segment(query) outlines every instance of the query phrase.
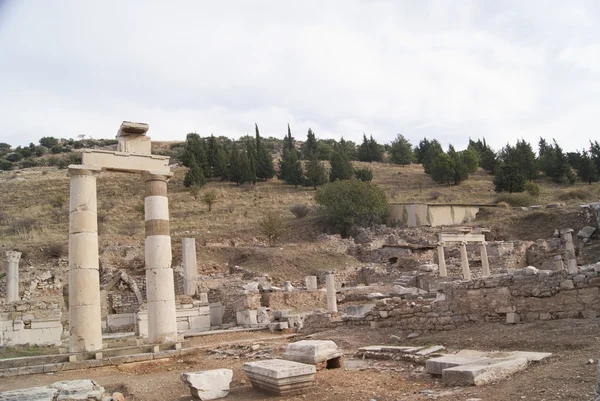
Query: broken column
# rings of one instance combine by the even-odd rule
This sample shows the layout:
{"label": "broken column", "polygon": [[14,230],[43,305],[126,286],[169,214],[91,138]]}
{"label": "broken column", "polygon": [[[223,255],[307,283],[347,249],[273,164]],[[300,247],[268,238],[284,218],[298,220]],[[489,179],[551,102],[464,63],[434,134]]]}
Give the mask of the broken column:
{"label": "broken column", "polygon": [[568,229],[564,231],[564,235],[566,246],[566,251],[565,253],[567,265],[567,271],[572,274],[576,274],[578,272],[576,259],[575,254],[575,250],[573,242],[572,235],[573,229]]}
{"label": "broken column", "polygon": [[151,344],[177,341],[176,311],[174,292],[174,280],[172,266],[171,238],[169,228],[169,214],[167,192],[167,183],[172,173],[158,173],[146,172],[142,174],[145,183],[145,231],[146,235],[145,246],[146,286],[148,310],[148,340]]}
{"label": "broken column", "polygon": [[316,276],[307,276],[305,277],[305,281],[306,289],[309,291],[318,291],[317,278]]}
{"label": "broken column", "polygon": [[7,251],[5,255],[6,257],[6,293],[7,303],[16,302],[20,300],[19,293],[19,263],[21,256],[21,252],[11,251]]}
{"label": "broken column", "polygon": [[560,271],[564,269],[563,258],[563,256],[561,255],[556,255],[554,256],[555,264],[555,270]]}
{"label": "broken column", "polygon": [[183,238],[183,287],[185,295],[195,295],[197,291],[197,264],[195,242],[195,238]]}
{"label": "broken column", "polygon": [[467,251],[466,246],[467,242],[461,242],[461,246],[460,250],[461,256],[461,262],[463,273],[463,277],[466,281],[471,279],[471,274],[469,266]]}
{"label": "broken column", "polygon": [[101,312],[99,276],[99,260],[98,249],[96,179],[98,170],[84,166],[69,166],[70,184],[69,233],[69,272],[68,276],[69,316],[70,339],[69,344],[70,353],[97,351],[102,349]]}
{"label": "broken column", "polygon": [[445,260],[444,247],[444,243],[439,242],[438,247],[438,258],[439,276],[442,277],[447,277],[447,270]]}
{"label": "broken column", "polygon": [[326,282],[327,304],[328,312],[333,313],[338,312],[337,305],[336,293],[335,280],[335,276],[333,272],[328,272],[326,276]]}
{"label": "broken column", "polygon": [[482,266],[482,270],[483,270],[482,274],[484,277],[490,275],[489,263],[487,251],[487,242],[483,241],[480,244],[480,251]]}

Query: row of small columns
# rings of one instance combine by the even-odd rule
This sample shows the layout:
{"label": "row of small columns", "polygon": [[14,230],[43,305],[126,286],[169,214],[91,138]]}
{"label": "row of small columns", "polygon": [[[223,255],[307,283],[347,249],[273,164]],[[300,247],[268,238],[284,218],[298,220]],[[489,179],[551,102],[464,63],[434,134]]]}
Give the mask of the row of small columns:
{"label": "row of small columns", "polygon": [[[471,279],[471,273],[468,260],[467,250],[466,248],[467,242],[460,242],[461,262],[463,273],[463,277],[466,281]],[[444,249],[445,243],[441,242],[438,245],[438,259],[439,273],[440,277],[447,277],[447,269],[445,261]],[[490,274],[488,257],[487,252],[487,242],[483,241],[480,244],[480,251],[482,263],[483,276],[489,276]]]}

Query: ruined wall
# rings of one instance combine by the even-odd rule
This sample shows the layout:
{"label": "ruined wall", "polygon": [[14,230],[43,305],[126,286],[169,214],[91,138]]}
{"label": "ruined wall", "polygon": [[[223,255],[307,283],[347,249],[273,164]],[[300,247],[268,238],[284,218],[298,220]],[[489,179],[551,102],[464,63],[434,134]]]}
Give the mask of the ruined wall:
{"label": "ruined wall", "polygon": [[395,223],[400,224],[406,227],[427,226],[457,225],[473,221],[479,211],[479,206],[473,205],[456,205],[442,204],[438,205],[418,204],[390,204],[389,207],[390,214],[388,220],[391,224]]}
{"label": "ruined wall", "polygon": [[273,310],[288,309],[293,309],[297,312],[312,311],[319,308],[323,309],[327,309],[327,299],[325,291],[303,291],[297,290],[290,292],[277,292],[263,293],[261,299],[262,306],[268,307]]}
{"label": "ruined wall", "polygon": [[20,301],[6,305],[0,305],[0,346],[9,346],[29,344],[34,345],[60,345],[63,331],[63,326],[61,322],[63,316],[61,311],[62,304],[58,302],[30,301]]}
{"label": "ruined wall", "polygon": [[[577,274],[569,274],[565,271],[550,271],[538,270],[530,267],[470,281],[446,282],[438,283],[438,299],[432,302],[425,300],[407,300],[399,297],[385,299],[377,302],[376,307],[363,317],[344,317],[342,323],[328,322],[329,327],[339,324],[368,324],[373,320],[383,327],[396,327],[409,330],[448,330],[469,322],[496,321],[506,321],[507,313],[517,313],[522,321],[548,320],[570,318],[595,318],[600,315],[600,264],[593,266],[582,267]],[[316,322],[321,327],[327,326],[322,318]]]}

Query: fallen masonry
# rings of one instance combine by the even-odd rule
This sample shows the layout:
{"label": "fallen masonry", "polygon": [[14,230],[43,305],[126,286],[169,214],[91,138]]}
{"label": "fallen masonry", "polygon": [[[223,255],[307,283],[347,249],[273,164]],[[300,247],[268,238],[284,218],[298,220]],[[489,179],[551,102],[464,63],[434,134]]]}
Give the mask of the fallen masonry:
{"label": "fallen masonry", "polygon": [[297,342],[288,344],[285,352],[283,356],[284,359],[307,364],[316,365],[317,369],[328,368],[341,368],[343,352],[338,347],[336,343],[330,340],[303,340]]}
{"label": "fallen masonry", "polygon": [[104,399],[113,399],[109,395],[105,395],[104,388],[100,386],[92,380],[74,380],[70,381],[65,381],[57,382],[49,386],[37,387],[9,391],[0,393],[0,401],[59,401],[82,400],[90,401],[95,400],[100,401]]}
{"label": "fallen masonry", "polygon": [[279,359],[272,359],[260,361],[244,363],[242,369],[255,389],[269,393],[279,395],[299,395],[305,393],[312,383],[316,372],[315,366],[296,362]]}
{"label": "fallen masonry", "polygon": [[225,397],[229,393],[230,385],[233,375],[233,371],[230,369],[215,369],[213,370],[201,371],[197,372],[181,373],[180,378],[190,389],[191,394],[194,399],[205,401],[206,400],[212,400]]}

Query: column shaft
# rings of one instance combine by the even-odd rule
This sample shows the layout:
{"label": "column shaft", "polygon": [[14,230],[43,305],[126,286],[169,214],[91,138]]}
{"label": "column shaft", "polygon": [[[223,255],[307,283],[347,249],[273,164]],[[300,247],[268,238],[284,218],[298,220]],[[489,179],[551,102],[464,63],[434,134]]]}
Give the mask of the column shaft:
{"label": "column shaft", "polygon": [[19,261],[21,256],[21,252],[11,251],[6,251],[6,293],[7,303],[16,302],[20,300],[19,293]]}
{"label": "column shaft", "polygon": [[97,221],[96,176],[97,172],[91,169],[82,167],[69,167],[70,183],[69,248],[69,323],[70,337],[69,344],[70,352],[87,352],[102,350],[101,311],[100,295]]}
{"label": "column shaft", "polygon": [[326,280],[327,302],[328,312],[333,313],[338,312],[337,305],[336,291],[335,284],[335,275],[331,272],[326,275]]}
{"label": "column shaft", "polygon": [[466,247],[466,242],[462,242],[461,245],[460,252],[461,250],[461,261],[463,273],[463,278],[466,280],[471,280],[471,274],[469,265],[467,252]]}
{"label": "column shaft", "polygon": [[439,245],[438,243],[438,258],[439,276],[442,277],[447,277],[447,270],[445,260],[444,248],[444,244],[440,243]]}
{"label": "column shaft", "polygon": [[146,235],[145,246],[146,286],[148,310],[148,342],[153,343],[160,343],[176,341],[177,337],[176,314],[173,271],[171,265],[172,259],[167,190],[167,182],[170,176],[165,174],[154,174],[147,172],[142,175],[145,182],[145,231]]}
{"label": "column shaft", "polygon": [[564,232],[564,236],[566,244],[566,250],[567,268],[568,272],[574,274],[578,272],[574,246],[571,232]]}
{"label": "column shaft", "polygon": [[184,238],[182,243],[183,263],[183,279],[184,295],[195,295],[197,291],[197,263],[195,242],[195,238]]}
{"label": "column shaft", "polygon": [[489,263],[487,251],[486,242],[482,242],[480,245],[480,252],[482,264],[483,276],[489,276],[490,274]]}

